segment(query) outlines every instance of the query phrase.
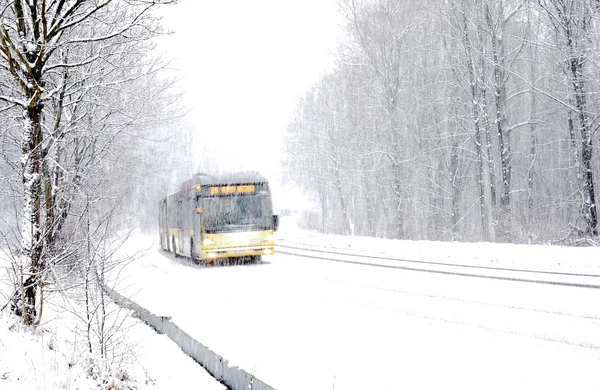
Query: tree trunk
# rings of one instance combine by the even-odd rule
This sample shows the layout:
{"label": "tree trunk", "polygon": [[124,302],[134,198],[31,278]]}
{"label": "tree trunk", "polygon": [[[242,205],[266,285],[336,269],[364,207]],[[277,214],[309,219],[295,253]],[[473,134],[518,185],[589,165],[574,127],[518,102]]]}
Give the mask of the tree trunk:
{"label": "tree trunk", "polygon": [[473,49],[468,34],[468,26],[466,13],[463,10],[462,17],[463,41],[467,57],[467,68],[469,76],[469,83],[472,106],[472,116],[474,131],[474,139],[477,158],[477,183],[479,190],[479,199],[482,234],[481,238],[486,241],[490,239],[490,232],[489,219],[487,213],[484,176],[484,165],[482,147],[482,142],[480,124],[480,116],[478,110],[478,96],[477,92],[478,84],[475,74],[473,58]]}
{"label": "tree trunk", "polygon": [[22,310],[23,322],[27,325],[31,325],[37,322],[36,298],[41,291],[44,266],[42,256],[41,205],[42,196],[41,175],[41,148],[42,134],[41,130],[42,110],[42,105],[35,105],[24,112],[25,119],[22,134],[22,155],[21,159],[22,169],[22,182],[24,191],[22,229],[22,263],[26,278],[22,287]]}
{"label": "tree trunk", "polygon": [[577,54],[574,47],[573,38],[570,34],[570,30],[567,30],[567,45],[569,56],[569,68],[579,122],[579,126],[581,138],[581,158],[582,194],[581,212],[585,222],[585,231],[587,235],[598,235],[598,224],[593,173],[591,164],[593,152],[592,139],[592,133],[589,127],[589,121],[587,113],[587,99],[583,71],[585,60],[582,56]]}

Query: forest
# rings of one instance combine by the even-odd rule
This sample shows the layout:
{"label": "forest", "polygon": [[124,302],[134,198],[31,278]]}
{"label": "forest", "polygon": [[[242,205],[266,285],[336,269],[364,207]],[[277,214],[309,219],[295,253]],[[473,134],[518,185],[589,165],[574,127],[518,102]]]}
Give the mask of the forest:
{"label": "forest", "polygon": [[184,119],[185,110],[174,78],[165,72],[169,64],[156,50],[156,38],[164,34],[157,11],[161,6],[175,3],[171,0],[131,1],[0,0],[0,134],[2,147],[0,161],[0,205],[1,261],[7,272],[0,293],[0,312],[8,307],[27,326],[37,326],[42,320],[45,297],[52,295],[68,297],[73,306],[65,305],[61,310],[76,311],[86,332],[86,349],[106,357],[110,343],[107,307],[103,285],[106,273],[118,262],[125,261],[114,254],[135,228],[154,226],[158,201],[173,185],[191,173],[193,131]]}
{"label": "forest", "polygon": [[337,2],[344,18],[344,35],[336,52],[333,70],[324,74],[300,100],[296,113],[287,130],[287,180],[301,187],[313,199],[314,209],[302,213],[302,226],[328,233],[363,235],[399,239],[481,241],[583,245],[597,241],[598,227],[596,192],[599,162],[595,147],[598,143],[600,75],[600,2],[593,0],[430,0],[411,2],[398,0],[341,0]]}

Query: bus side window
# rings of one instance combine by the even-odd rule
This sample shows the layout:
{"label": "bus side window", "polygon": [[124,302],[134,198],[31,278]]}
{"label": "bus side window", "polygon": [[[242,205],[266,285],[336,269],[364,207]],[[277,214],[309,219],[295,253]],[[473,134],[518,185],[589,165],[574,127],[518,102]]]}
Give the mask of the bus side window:
{"label": "bus side window", "polygon": [[181,200],[177,200],[177,220],[176,222],[177,228],[182,228],[182,212],[184,211],[182,206],[182,202]]}

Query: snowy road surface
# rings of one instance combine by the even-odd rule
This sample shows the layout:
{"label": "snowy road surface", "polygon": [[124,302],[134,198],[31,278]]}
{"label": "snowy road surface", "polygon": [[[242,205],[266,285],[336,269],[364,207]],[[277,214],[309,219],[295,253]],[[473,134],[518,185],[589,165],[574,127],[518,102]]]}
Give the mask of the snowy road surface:
{"label": "snowy road surface", "polygon": [[451,276],[331,262],[281,254],[265,257],[263,264],[246,266],[208,267],[196,266],[160,250],[152,237],[138,237],[127,250],[151,246],[147,255],[121,270],[119,287],[136,301],[156,314],[172,316],[171,320],[200,342],[277,389],[321,389],[476,388],[499,389],[513,388],[599,389],[600,382],[600,290]]}

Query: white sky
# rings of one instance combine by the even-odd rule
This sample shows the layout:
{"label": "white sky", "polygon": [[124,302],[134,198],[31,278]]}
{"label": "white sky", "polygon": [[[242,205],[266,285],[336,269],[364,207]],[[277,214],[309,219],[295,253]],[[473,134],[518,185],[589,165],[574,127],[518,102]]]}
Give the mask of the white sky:
{"label": "white sky", "polygon": [[182,84],[187,91],[186,102],[193,109],[189,119],[198,133],[198,138],[210,148],[214,147],[216,156],[226,169],[255,169],[264,172],[271,180],[275,179],[283,156],[281,152],[281,139],[287,125],[292,119],[298,100],[318,78],[320,74],[332,68],[332,53],[335,49],[340,32],[340,19],[335,0],[232,0],[226,1],[180,0],[178,5],[165,8],[164,24],[175,34],[160,41],[160,49],[175,61],[173,65],[181,71]]}

